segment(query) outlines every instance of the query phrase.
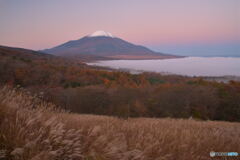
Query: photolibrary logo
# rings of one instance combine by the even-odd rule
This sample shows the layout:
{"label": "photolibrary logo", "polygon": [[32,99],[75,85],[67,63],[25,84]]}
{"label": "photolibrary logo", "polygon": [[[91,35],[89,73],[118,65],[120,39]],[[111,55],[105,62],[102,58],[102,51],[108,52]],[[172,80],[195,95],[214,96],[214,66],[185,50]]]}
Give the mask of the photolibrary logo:
{"label": "photolibrary logo", "polygon": [[210,153],[210,157],[221,156],[237,156],[240,155],[236,152],[217,152],[211,151]]}
{"label": "photolibrary logo", "polygon": [[214,157],[215,156],[215,152],[213,151],[210,152],[210,157]]}

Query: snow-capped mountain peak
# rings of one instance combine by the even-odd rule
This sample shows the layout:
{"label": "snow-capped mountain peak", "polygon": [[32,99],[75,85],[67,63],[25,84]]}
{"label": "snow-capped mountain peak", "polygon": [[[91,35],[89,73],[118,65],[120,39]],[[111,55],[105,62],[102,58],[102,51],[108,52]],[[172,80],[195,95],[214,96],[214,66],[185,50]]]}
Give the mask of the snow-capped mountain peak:
{"label": "snow-capped mountain peak", "polygon": [[87,36],[90,37],[97,37],[102,36],[109,37],[113,38],[114,37],[111,33],[103,31],[97,31],[93,33]]}
{"label": "snow-capped mountain peak", "polygon": [[97,60],[126,59],[154,59],[173,58],[177,56],[175,56],[159,53],[151,50],[143,46],[137,45],[131,43],[116,37],[111,34],[111,33],[103,31],[97,31],[93,33],[76,40],[72,40],[49,49],[45,50],[42,51],[42,52],[54,54],[60,56],[78,57],[82,57],[84,61],[85,60],[91,60],[91,58],[93,58]]}

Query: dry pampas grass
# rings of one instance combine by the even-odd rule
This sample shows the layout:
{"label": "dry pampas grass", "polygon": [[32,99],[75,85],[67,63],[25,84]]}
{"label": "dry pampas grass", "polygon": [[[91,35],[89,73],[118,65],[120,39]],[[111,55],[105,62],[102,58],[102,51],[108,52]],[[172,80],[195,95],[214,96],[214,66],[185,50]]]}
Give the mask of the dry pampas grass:
{"label": "dry pampas grass", "polygon": [[85,115],[68,113],[57,109],[54,105],[45,102],[18,89],[10,89],[7,87],[0,89],[0,159],[33,160],[48,160],[52,159],[61,160],[194,160],[206,160],[210,159],[209,152],[212,151],[227,152],[231,151],[240,152],[240,124],[236,123],[177,119],[163,118],[165,119],[151,118],[130,118],[126,120],[105,116]]}

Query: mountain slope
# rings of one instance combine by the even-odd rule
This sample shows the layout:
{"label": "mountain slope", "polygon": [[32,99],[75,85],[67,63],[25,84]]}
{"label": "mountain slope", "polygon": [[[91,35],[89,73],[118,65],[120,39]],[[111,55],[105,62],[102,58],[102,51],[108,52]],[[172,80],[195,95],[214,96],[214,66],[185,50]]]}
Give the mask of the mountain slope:
{"label": "mountain slope", "polygon": [[17,58],[15,57],[22,58],[26,58],[30,60],[43,59],[43,58],[48,59],[50,59],[54,57],[53,55],[44,53],[31,50],[27,49],[11,47],[3,46],[0,45],[0,56],[2,60],[5,57],[11,57],[15,59]]}
{"label": "mountain slope", "polygon": [[153,59],[158,58],[156,59],[163,58],[175,58],[178,56],[169,55],[155,52],[143,46],[133,44],[116,37],[113,36],[109,33],[102,31],[98,31],[88,36],[86,36],[78,40],[69,41],[65,43],[50,49],[43,50],[43,53],[44,52],[61,56],[68,56],[89,55],[98,56],[107,58],[122,59]]}
{"label": "mountain slope", "polygon": [[49,54],[28,49],[11,47],[5,46],[1,46],[0,44],[0,69],[2,69],[4,65],[9,66],[7,67],[14,66],[16,69],[19,65],[20,67],[25,66],[31,68],[34,66],[34,67],[47,65],[68,66],[83,66],[85,67],[87,65],[79,61],[75,61],[63,58],[63,57],[56,56]]}

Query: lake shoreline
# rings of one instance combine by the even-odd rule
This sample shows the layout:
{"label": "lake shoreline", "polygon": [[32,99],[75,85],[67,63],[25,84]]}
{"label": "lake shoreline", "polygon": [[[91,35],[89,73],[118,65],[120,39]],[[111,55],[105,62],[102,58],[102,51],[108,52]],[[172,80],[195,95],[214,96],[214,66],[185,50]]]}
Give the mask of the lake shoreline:
{"label": "lake shoreline", "polygon": [[227,82],[232,80],[236,81],[240,81],[240,58],[236,57],[187,57],[179,59],[180,58],[174,59],[152,60],[114,60],[100,61],[87,63],[87,65],[108,68],[111,70],[123,71],[128,72],[132,74],[139,74],[145,72],[151,72],[158,73],[164,75],[177,75],[191,77],[199,77],[210,81]]}

